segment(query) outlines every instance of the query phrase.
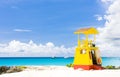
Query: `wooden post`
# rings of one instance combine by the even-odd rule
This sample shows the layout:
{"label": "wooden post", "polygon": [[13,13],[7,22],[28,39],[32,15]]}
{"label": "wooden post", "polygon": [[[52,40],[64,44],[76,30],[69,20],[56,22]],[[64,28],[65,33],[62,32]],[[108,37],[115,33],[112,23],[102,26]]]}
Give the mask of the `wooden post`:
{"label": "wooden post", "polygon": [[80,47],[80,34],[78,34],[78,47]]}

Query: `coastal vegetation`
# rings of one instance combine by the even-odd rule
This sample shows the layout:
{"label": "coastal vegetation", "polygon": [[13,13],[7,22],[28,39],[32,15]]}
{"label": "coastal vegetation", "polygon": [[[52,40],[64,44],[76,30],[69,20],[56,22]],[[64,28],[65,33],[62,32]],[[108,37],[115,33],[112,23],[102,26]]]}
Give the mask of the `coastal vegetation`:
{"label": "coastal vegetation", "polygon": [[[120,69],[120,66],[107,65],[108,66],[103,66],[104,69]],[[68,67],[73,67],[73,64],[71,63],[66,65]]]}
{"label": "coastal vegetation", "polygon": [[22,66],[14,66],[8,67],[10,66],[0,66],[0,74],[9,73],[19,72],[22,71],[28,67]]}
{"label": "coastal vegetation", "polygon": [[120,69],[120,66],[119,66],[107,65],[109,66],[105,66],[104,69]]}

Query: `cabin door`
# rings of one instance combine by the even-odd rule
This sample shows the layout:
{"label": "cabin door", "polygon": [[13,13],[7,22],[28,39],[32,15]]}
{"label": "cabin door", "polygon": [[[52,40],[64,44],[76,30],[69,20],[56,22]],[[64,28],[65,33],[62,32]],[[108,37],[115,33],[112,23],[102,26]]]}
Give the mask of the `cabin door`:
{"label": "cabin door", "polygon": [[97,65],[96,57],[95,52],[94,50],[91,50],[92,60],[93,64]]}

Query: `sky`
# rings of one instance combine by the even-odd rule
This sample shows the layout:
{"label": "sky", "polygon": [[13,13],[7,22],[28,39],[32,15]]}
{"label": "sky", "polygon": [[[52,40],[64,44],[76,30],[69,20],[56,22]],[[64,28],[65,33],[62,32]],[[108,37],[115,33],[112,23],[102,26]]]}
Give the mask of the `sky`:
{"label": "sky", "polygon": [[73,35],[75,34],[73,32],[80,28],[90,27],[94,27],[100,31],[100,33],[97,37],[97,43],[100,48],[102,57],[103,56],[120,56],[120,30],[119,32],[120,24],[119,19],[120,13],[119,15],[120,9],[119,7],[120,1],[118,0],[73,0],[25,0],[0,0],[0,56],[3,57],[7,57],[11,56],[15,57],[17,56],[21,57],[28,56],[32,57],[57,56],[73,56],[75,51],[75,48],[77,44],[77,35]]}

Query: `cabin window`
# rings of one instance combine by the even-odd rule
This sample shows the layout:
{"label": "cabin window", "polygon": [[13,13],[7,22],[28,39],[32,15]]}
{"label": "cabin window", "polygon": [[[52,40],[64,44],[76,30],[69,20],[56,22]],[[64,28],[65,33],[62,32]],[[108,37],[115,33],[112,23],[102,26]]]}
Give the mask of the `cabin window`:
{"label": "cabin window", "polygon": [[80,52],[80,54],[86,54],[86,50],[84,49],[83,48]]}

